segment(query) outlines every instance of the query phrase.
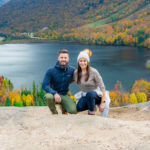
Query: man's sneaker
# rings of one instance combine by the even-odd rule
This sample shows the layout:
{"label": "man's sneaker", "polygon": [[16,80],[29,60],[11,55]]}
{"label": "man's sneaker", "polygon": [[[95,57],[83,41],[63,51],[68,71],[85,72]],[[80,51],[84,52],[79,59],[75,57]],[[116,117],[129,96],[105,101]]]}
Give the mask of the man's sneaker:
{"label": "man's sneaker", "polygon": [[95,112],[92,112],[88,110],[88,115],[95,115]]}
{"label": "man's sneaker", "polygon": [[52,114],[58,114],[58,112],[59,111],[56,110],[52,111]]}
{"label": "man's sneaker", "polygon": [[67,112],[61,104],[60,108],[62,112],[62,114],[67,114],[65,115],[69,114]]}

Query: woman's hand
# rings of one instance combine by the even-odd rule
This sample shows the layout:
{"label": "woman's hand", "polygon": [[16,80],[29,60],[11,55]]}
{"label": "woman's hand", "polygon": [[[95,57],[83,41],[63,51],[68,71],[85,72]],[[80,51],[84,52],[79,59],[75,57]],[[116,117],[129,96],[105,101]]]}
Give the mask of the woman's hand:
{"label": "woman's hand", "polygon": [[99,107],[99,111],[102,112],[104,111],[105,106],[105,102],[102,102]]}

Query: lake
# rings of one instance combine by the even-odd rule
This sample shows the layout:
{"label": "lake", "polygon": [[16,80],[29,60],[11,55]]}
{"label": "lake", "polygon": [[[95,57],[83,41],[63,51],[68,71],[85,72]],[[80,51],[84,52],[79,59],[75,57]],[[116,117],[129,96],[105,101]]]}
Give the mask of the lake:
{"label": "lake", "polygon": [[[57,52],[61,49],[68,49],[70,53],[70,65],[77,67],[77,57],[80,51],[85,48],[88,48],[92,50],[93,54],[90,61],[91,66],[97,69],[100,73],[105,83],[106,89],[110,90],[113,89],[114,85],[118,80],[122,82],[124,89],[128,89],[134,81],[143,78],[150,80],[150,70],[145,69],[145,64],[148,59],[150,59],[150,50],[145,49],[141,48],[114,46],[98,46],[88,45],[73,43],[59,42],[61,43],[47,43],[13,44],[8,44],[0,45],[0,75],[3,75],[12,81],[15,89],[19,89],[22,85],[23,87],[32,88],[33,79],[40,87],[40,83],[42,82],[44,75],[48,68],[54,66],[56,62],[57,58]],[[74,83],[71,87],[71,91],[74,93],[79,90]]]}

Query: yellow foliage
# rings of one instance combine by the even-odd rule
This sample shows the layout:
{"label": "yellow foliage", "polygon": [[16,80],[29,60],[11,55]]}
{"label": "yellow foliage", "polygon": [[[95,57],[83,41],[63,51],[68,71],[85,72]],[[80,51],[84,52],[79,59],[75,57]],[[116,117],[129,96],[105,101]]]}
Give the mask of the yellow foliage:
{"label": "yellow foliage", "polygon": [[25,103],[26,101],[26,95],[23,94],[22,97],[23,102]]}
{"label": "yellow foliage", "polygon": [[5,79],[3,79],[2,87],[3,86],[4,87],[8,86],[8,81]]}
{"label": "yellow foliage", "polygon": [[11,101],[11,105],[13,106],[15,102],[17,103],[21,100],[21,96],[20,93],[16,92],[18,91],[12,91],[14,92],[9,92],[9,97]]}
{"label": "yellow foliage", "polygon": [[14,106],[14,104],[23,105],[24,102],[26,105],[27,106],[32,106],[30,105],[34,104],[34,99],[33,95],[28,94],[27,96],[23,94],[22,96],[18,90],[16,90],[12,92],[9,92],[9,97],[11,101],[11,105]]}
{"label": "yellow foliage", "polygon": [[3,96],[5,92],[4,88],[3,90],[2,88],[0,91],[0,96]]}
{"label": "yellow foliage", "polygon": [[33,104],[34,100],[32,95],[28,94],[25,99],[26,106],[31,106]]}
{"label": "yellow foliage", "polygon": [[118,108],[119,104],[119,103],[116,99],[114,102],[115,106],[117,106]]}
{"label": "yellow foliage", "polygon": [[143,92],[138,92],[137,95],[137,99],[138,103],[147,102],[147,97],[145,93]]}
{"label": "yellow foliage", "polygon": [[74,96],[70,96],[70,98],[76,102],[76,98]]}
{"label": "yellow foliage", "polygon": [[138,103],[135,93],[131,93],[133,94],[130,94],[129,101],[131,104],[137,104]]}

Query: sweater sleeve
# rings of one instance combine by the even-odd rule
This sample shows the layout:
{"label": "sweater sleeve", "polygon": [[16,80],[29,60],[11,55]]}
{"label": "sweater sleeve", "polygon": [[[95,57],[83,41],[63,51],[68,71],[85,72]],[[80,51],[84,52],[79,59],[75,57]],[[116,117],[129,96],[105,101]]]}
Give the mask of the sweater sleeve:
{"label": "sweater sleeve", "polygon": [[95,69],[95,80],[97,85],[103,93],[104,90],[105,92],[105,86],[102,78],[98,71]]}
{"label": "sweater sleeve", "polygon": [[73,79],[71,80],[76,81],[77,75],[77,70],[75,70],[73,74]]}
{"label": "sweater sleeve", "polygon": [[44,78],[43,82],[42,87],[45,92],[50,93],[54,95],[57,93],[55,90],[50,87],[50,81],[51,83],[52,74],[51,76],[52,71],[50,68],[46,73],[44,77]]}

